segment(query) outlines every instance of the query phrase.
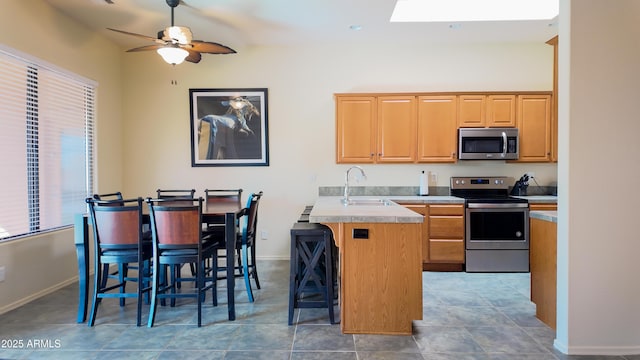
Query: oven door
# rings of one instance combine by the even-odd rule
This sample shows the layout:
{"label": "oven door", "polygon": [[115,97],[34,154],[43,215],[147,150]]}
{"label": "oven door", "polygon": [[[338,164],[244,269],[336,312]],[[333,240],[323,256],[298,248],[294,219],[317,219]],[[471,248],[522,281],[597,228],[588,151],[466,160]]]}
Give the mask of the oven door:
{"label": "oven door", "polygon": [[528,204],[512,203],[503,203],[485,204],[474,203],[467,204],[465,224],[466,222],[466,249],[529,249],[529,211]]}

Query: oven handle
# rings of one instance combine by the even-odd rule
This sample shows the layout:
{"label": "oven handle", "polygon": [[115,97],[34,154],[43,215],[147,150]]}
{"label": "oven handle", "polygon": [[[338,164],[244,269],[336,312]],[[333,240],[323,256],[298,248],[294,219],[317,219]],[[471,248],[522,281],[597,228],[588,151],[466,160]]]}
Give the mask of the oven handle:
{"label": "oven handle", "polygon": [[469,203],[468,205],[467,203],[467,208],[474,209],[493,209],[498,208],[496,209],[511,208],[516,208],[520,209],[523,208],[528,208],[529,207],[528,203]]}

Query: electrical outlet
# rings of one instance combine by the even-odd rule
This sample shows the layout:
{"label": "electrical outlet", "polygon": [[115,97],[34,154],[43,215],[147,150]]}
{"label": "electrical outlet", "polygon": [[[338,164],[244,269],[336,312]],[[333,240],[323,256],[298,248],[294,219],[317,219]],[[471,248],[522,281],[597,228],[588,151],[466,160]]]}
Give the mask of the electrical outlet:
{"label": "electrical outlet", "polygon": [[430,178],[430,182],[432,185],[436,185],[437,183],[438,178],[438,174],[434,172],[431,172],[430,174],[431,180]]}
{"label": "electrical outlet", "polygon": [[0,266],[0,282],[6,281],[5,280],[5,266]]}
{"label": "electrical outlet", "polygon": [[533,172],[527,172],[526,175],[531,179],[535,178],[535,173]]}
{"label": "electrical outlet", "polygon": [[267,240],[268,238],[268,231],[266,230],[262,230],[261,233],[261,239],[263,240]]}

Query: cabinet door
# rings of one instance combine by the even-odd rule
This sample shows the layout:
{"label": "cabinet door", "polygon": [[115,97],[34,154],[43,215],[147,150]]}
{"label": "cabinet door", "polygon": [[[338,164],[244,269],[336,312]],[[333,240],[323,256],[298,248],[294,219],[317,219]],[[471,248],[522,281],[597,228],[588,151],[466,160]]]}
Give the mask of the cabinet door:
{"label": "cabinet door", "polygon": [[416,127],[416,100],[415,96],[383,96],[378,98],[377,110],[378,114],[377,119],[377,163],[403,163],[414,162],[416,157],[416,142],[417,140],[415,131]]}
{"label": "cabinet door", "polygon": [[486,114],[486,95],[460,95],[458,98],[458,127],[485,127],[486,122],[485,118]]}
{"label": "cabinet door", "polygon": [[551,161],[551,99],[550,95],[539,94],[541,95],[518,95],[518,118],[517,122],[518,126],[520,143],[519,148],[519,157],[518,162],[546,162]]}
{"label": "cabinet door", "polygon": [[420,96],[418,99],[418,123],[417,127],[418,137],[417,162],[455,162],[457,158],[456,146],[457,142],[456,110],[456,96]]}
{"label": "cabinet door", "polygon": [[516,95],[491,95],[487,97],[487,104],[486,125],[489,127],[516,127]]}
{"label": "cabinet door", "polygon": [[336,97],[336,163],[373,163],[375,159],[376,119],[376,98],[372,96],[354,97]]}

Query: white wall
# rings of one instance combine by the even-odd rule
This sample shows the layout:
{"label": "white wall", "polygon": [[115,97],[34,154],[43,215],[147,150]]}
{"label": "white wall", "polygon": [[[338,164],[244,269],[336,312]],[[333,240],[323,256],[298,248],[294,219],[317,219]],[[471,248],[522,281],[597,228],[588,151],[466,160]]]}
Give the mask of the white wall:
{"label": "white wall", "polygon": [[[105,188],[122,188],[122,163],[123,145],[121,137],[121,107],[120,90],[122,86],[121,68],[122,54],[111,42],[96,36],[57,12],[42,0],[2,0],[0,15],[0,43],[43,60],[56,66],[99,82],[97,93],[97,140],[98,146],[105,146],[105,151],[99,151],[97,158],[99,170],[97,182]],[[77,276],[76,256],[73,244],[73,228],[0,244],[0,265],[6,266],[6,280],[0,283],[0,314],[61,286],[74,281]]]}
{"label": "white wall", "polygon": [[562,0],[560,21],[559,148],[558,293],[558,313],[556,347],[571,354],[640,354],[640,284],[637,267],[640,244],[637,213],[640,196],[635,184],[640,176],[638,164],[640,123],[637,116],[637,106],[640,95],[640,50],[638,39],[640,32],[640,2],[633,0],[608,1],[604,0]]}
{"label": "white wall", "polygon": [[[450,46],[442,45],[405,47],[386,44],[382,53],[379,46],[346,47],[321,45],[304,48],[280,47],[238,49],[238,54],[221,56],[205,55],[199,64],[186,63],[173,67],[164,63],[156,53],[125,54],[124,115],[126,127],[124,174],[125,192],[129,195],[152,195],[158,187],[196,188],[200,193],[207,187],[241,187],[248,192],[260,190],[266,192],[261,203],[259,229],[269,231],[269,240],[259,242],[258,256],[262,258],[289,258],[289,230],[306,204],[314,204],[318,186],[342,186],[347,166],[335,164],[335,122],[334,93],[360,92],[522,90],[551,91],[552,85],[553,47],[542,43],[472,46]],[[192,168],[190,164],[189,113],[188,88],[243,88],[268,87],[270,160],[270,167],[206,167]],[[519,178],[525,171],[535,171],[541,186],[556,180],[556,166],[552,164],[522,165],[483,161],[454,164],[364,165],[369,180],[359,185],[401,185],[418,186],[418,175],[421,170],[430,170],[438,173],[438,186],[447,186],[452,175],[505,175]],[[171,79],[177,80],[177,85],[171,85]]]}

